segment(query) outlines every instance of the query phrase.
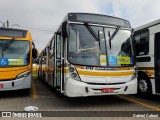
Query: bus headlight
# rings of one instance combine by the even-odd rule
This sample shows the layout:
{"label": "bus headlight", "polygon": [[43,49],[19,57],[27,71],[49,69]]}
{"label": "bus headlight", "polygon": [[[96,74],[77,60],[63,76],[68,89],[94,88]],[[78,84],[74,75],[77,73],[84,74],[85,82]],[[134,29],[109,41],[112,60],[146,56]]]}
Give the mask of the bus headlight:
{"label": "bus headlight", "polygon": [[69,72],[74,72],[74,68],[73,67],[69,67]]}
{"label": "bus headlight", "polygon": [[131,80],[133,80],[138,77],[137,68],[135,66],[133,74],[131,78]]}
{"label": "bus headlight", "polygon": [[77,71],[73,66],[69,65],[68,64],[69,69],[68,67],[69,74],[72,79],[80,81],[80,78],[77,72]]}
{"label": "bus headlight", "polygon": [[71,76],[70,74],[71,78],[76,79],[78,75],[75,73],[71,73]]}
{"label": "bus headlight", "polygon": [[18,75],[16,78],[17,79],[23,78],[28,76],[31,72],[31,70],[24,72]]}

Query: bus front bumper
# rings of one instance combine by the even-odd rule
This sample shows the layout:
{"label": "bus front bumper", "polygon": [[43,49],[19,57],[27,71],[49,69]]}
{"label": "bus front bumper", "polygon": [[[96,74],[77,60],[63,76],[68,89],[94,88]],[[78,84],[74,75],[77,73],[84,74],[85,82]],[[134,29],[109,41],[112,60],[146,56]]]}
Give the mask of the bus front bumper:
{"label": "bus front bumper", "polygon": [[23,89],[27,89],[31,88],[31,78],[32,78],[31,74],[26,77],[18,79],[12,80],[10,80],[0,81],[0,91],[5,91],[16,90]]}
{"label": "bus front bumper", "polygon": [[[68,78],[66,82],[65,91],[65,95],[69,97],[79,97],[84,96],[82,97],[87,96],[95,96],[106,95],[127,94],[136,94],[137,92],[137,78],[128,82],[124,83],[124,84],[108,85],[99,85],[89,84]],[[115,90],[112,92],[101,92],[103,91],[101,90],[106,88],[110,88]]]}

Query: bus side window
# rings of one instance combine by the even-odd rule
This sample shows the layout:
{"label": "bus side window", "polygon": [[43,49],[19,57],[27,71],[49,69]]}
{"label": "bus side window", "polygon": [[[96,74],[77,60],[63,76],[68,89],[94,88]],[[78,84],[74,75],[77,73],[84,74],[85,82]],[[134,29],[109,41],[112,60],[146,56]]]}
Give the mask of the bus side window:
{"label": "bus side window", "polygon": [[135,33],[134,37],[136,50],[136,54],[137,56],[142,55],[147,55],[149,52],[149,30],[147,29],[145,30],[139,31]]}

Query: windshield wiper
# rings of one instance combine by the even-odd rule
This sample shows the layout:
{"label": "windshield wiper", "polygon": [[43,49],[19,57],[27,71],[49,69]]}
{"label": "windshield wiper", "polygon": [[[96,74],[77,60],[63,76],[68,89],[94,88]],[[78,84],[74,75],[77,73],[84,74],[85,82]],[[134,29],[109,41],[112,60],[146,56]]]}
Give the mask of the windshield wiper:
{"label": "windshield wiper", "polygon": [[110,48],[111,51],[111,41],[115,36],[119,30],[120,28],[121,27],[117,27],[113,34],[110,36],[110,32],[108,30],[109,34],[109,41],[108,39]]}
{"label": "windshield wiper", "polygon": [[99,42],[99,49],[100,47],[101,49],[100,44],[99,31],[98,32],[98,36],[96,33],[88,23],[84,22],[84,24],[87,29],[90,33],[95,39],[95,40]]}

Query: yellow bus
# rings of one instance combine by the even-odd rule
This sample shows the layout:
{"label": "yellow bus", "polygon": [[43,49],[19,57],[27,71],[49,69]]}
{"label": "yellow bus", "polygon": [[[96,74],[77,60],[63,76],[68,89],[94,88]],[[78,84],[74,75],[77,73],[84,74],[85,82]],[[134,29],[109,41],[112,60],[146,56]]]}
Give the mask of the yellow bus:
{"label": "yellow bus", "polygon": [[32,72],[32,57],[35,58],[37,57],[37,51],[33,42],[32,41],[31,33],[26,30],[19,29],[5,28],[0,28],[0,91],[15,90],[23,89],[27,91],[31,88]]}
{"label": "yellow bus", "polygon": [[[104,15],[85,13],[68,13],[51,39],[42,52],[40,58],[45,61],[45,70],[40,69],[39,73],[44,73],[39,75],[43,80],[55,89],[57,94],[63,94],[69,97],[90,96],[108,95],[123,94],[137,94],[137,73],[135,65],[135,58],[134,49],[132,41],[132,30],[129,21],[123,19],[110,16]],[[42,64],[42,62],[39,63]]]}

